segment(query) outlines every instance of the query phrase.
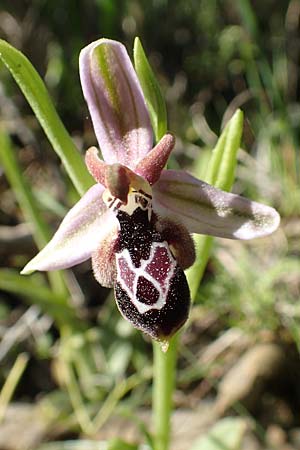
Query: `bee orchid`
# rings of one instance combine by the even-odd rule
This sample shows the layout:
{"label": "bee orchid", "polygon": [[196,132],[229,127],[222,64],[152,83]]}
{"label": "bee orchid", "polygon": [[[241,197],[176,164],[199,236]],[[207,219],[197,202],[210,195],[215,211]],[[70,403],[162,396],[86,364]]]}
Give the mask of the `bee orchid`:
{"label": "bee orchid", "polygon": [[215,188],[181,170],[169,170],[163,169],[175,144],[175,137],[169,132],[153,147],[153,135],[149,114],[139,81],[125,48],[121,43],[106,39],[101,39],[85,47],[80,54],[80,74],[83,92],[87,103],[103,159],[99,157],[97,148],[93,147],[88,150],[85,157],[86,165],[96,182],[67,214],[52,239],[41,252],[27,264],[21,273],[28,274],[36,270],[47,271],[68,268],[91,258],[94,275],[101,285],[114,288],[116,301],[121,314],[137,328],[162,342],[167,341],[184,323],[188,317],[190,302],[189,288],[183,271],[194,263],[195,251],[191,233],[198,233],[234,239],[250,239],[271,234],[279,225],[279,214],[272,208]]}

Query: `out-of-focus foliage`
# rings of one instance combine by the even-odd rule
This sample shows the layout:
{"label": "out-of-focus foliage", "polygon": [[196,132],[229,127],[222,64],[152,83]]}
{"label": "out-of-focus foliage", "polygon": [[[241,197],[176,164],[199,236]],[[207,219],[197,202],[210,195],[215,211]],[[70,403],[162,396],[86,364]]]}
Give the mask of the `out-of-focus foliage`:
{"label": "out-of-focus foliage", "polygon": [[[166,98],[170,130],[177,135],[177,146],[171,167],[181,166],[205,176],[206,163],[223,125],[237,108],[244,110],[245,124],[235,191],[274,205],[282,213],[282,228],[275,236],[243,246],[235,242],[219,241],[206,271],[183,343],[178,379],[177,406],[191,407],[208,393],[212,395],[228,365],[228,355],[213,353],[212,340],[218,337],[217,344],[232,326],[253,340],[270,339],[280,343],[291,357],[293,373],[299,373],[300,323],[299,298],[300,170],[299,140],[300,132],[299,83],[300,41],[299,36],[300,0],[173,0],[33,0],[2,0],[0,10],[0,36],[26,54],[45,81],[61,118],[81,151],[96,143],[79,83],[78,58],[80,48],[102,36],[123,41],[131,52],[134,36],[139,36]],[[80,431],[94,437],[112,414],[133,418],[142,434],[150,442],[143,420],[131,412],[140,407],[149,407],[151,369],[150,346],[119,317],[112,298],[92,278],[89,265],[85,264],[66,274],[63,282],[72,293],[68,298],[50,290],[47,277],[37,275],[30,279],[21,278],[17,273],[35,251],[28,229],[18,229],[10,241],[0,226],[0,346],[0,384],[9,378],[17,353],[26,352],[29,356],[24,374],[17,384],[14,400],[35,401],[51,423],[54,436]],[[6,69],[0,65],[0,125],[9,136],[19,164],[40,206],[42,219],[54,229],[67,208],[74,204],[77,196],[26,102]],[[263,395],[254,419],[267,429],[273,420],[287,430],[299,426],[299,419],[293,414],[300,404],[299,388],[291,384],[293,398],[282,405],[276,396]],[[0,223],[6,226],[23,225],[24,218],[15,198],[19,195],[8,185],[4,172],[0,168]],[[279,418],[270,417],[270,411],[284,411]],[[3,403],[0,395],[0,409],[9,404],[9,395]]]}

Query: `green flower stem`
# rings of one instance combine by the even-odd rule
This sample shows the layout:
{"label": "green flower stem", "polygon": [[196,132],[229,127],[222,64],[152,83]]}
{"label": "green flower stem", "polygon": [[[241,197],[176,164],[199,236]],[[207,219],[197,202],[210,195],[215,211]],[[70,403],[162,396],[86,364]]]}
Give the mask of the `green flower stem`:
{"label": "green flower stem", "polygon": [[[178,334],[170,340],[169,350],[164,354],[159,344],[153,342],[154,360],[153,412],[154,434],[154,450],[168,450],[170,438],[170,421],[172,410],[172,398],[175,385],[176,368],[178,341]],[[223,131],[211,156],[205,181],[206,181],[224,190],[230,190],[233,184],[237,158],[237,154],[240,144],[243,126],[243,114],[239,109],[234,115]],[[196,261],[192,267],[186,271],[187,278],[190,288],[192,302],[194,301],[212,248],[213,238],[209,236],[196,235],[194,238],[197,252],[197,256]]]}
{"label": "green flower stem", "polygon": [[170,434],[170,421],[172,409],[172,397],[175,385],[176,369],[177,355],[178,335],[176,335],[170,340],[167,352],[163,352],[159,343],[153,341],[153,364],[154,368],[153,379],[153,415],[154,435],[153,439],[154,445],[154,450],[166,450],[169,448]]}
{"label": "green flower stem", "polygon": [[35,69],[24,55],[5,41],[0,39],[0,58],[9,70],[25,96],[46,134],[55,151],[61,159],[63,164],[75,187],[81,195],[94,183],[92,178],[86,168],[82,157],[60,119],[51,100],[44,83]]}

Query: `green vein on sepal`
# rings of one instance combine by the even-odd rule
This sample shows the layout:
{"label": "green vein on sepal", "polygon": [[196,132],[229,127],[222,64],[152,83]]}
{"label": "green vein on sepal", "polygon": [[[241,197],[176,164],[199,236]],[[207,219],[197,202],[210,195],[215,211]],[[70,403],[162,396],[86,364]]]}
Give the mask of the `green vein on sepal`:
{"label": "green vein on sepal", "polygon": [[[117,81],[114,77],[111,69],[110,62],[111,58],[109,53],[113,51],[110,45],[104,44],[97,46],[99,47],[94,48],[93,52],[95,53],[97,58],[98,68],[105,85],[105,89],[110,99],[112,106],[119,117],[122,113],[119,100],[117,86]],[[92,72],[92,67],[90,69]]]}

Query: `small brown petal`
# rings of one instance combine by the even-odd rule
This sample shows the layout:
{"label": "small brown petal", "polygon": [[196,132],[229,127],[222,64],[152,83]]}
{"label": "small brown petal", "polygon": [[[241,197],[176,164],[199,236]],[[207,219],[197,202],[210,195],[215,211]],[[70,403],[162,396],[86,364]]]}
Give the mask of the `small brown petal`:
{"label": "small brown petal", "polygon": [[97,182],[103,185],[105,185],[105,170],[107,166],[107,164],[102,161],[98,156],[98,149],[95,147],[91,147],[86,151],[85,158],[85,162],[89,172]]}
{"label": "small brown petal", "polygon": [[160,177],[162,171],[166,164],[172,150],[173,150],[175,143],[175,137],[170,133],[166,133],[163,137],[158,143],[138,164],[135,169],[135,172],[143,177],[152,185],[158,181]]}
{"label": "small brown petal", "polygon": [[127,203],[127,198],[130,186],[130,170],[120,164],[116,163],[111,165],[107,165],[105,173],[105,185],[109,190],[112,195],[113,196],[119,199],[124,203]]}

